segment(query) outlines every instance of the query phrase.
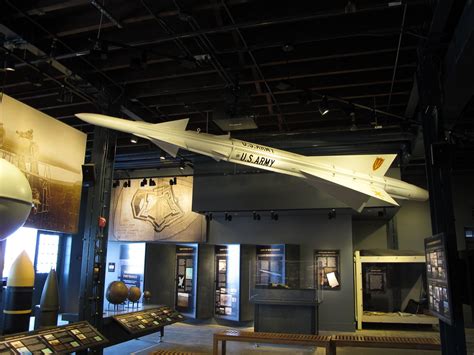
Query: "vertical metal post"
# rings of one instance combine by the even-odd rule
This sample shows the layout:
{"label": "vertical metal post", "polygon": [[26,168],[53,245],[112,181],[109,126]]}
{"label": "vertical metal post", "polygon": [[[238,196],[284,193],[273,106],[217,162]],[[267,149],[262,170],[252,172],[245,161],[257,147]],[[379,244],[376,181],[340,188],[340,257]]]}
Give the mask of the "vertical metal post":
{"label": "vertical metal post", "polygon": [[458,272],[459,264],[451,191],[451,157],[452,147],[446,143],[440,107],[442,103],[441,98],[441,65],[434,53],[426,51],[420,55],[420,63],[418,75],[418,79],[420,94],[420,110],[423,129],[427,175],[430,198],[430,205],[432,229],[433,234],[444,233],[447,241],[446,257],[448,266],[448,275],[451,287],[451,297],[453,321],[451,325],[442,321],[439,322],[443,354],[466,354],[466,349],[464,324],[461,295],[464,281],[458,277],[463,273]]}
{"label": "vertical metal post", "polygon": [[100,331],[102,327],[103,313],[103,303],[106,257],[108,233],[108,227],[100,228],[98,222],[100,216],[108,218],[109,213],[115,155],[116,133],[97,126],[94,132],[93,148],[91,161],[95,166],[95,184],[87,190],[87,207],[85,211],[84,221],[83,246],[80,293],[79,319],[88,321]]}

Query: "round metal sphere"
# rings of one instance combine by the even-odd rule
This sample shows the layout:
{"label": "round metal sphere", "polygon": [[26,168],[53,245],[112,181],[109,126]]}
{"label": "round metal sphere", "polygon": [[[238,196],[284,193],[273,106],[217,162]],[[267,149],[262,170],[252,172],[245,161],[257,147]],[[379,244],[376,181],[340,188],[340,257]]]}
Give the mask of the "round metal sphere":
{"label": "round metal sphere", "polygon": [[147,290],[145,290],[143,294],[144,301],[145,300],[147,301],[151,299],[151,292]]}
{"label": "round metal sphere", "polygon": [[32,205],[32,191],[29,182],[23,173],[14,165],[1,158],[0,160],[0,221],[0,240],[7,238],[25,223],[31,211]]}
{"label": "round metal sphere", "polygon": [[107,288],[106,293],[106,298],[110,303],[115,304],[120,304],[124,302],[127,298],[128,294],[128,289],[125,283],[121,281],[112,281]]}
{"label": "round metal sphere", "polygon": [[131,286],[129,289],[128,294],[128,300],[133,303],[138,301],[140,298],[142,293],[141,292],[140,288],[135,286]]}

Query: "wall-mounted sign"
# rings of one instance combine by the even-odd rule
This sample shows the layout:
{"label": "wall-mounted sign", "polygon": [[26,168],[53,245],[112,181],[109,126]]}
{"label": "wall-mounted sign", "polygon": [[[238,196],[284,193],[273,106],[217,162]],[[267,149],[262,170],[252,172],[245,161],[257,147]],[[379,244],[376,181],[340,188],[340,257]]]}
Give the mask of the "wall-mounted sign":
{"label": "wall-mounted sign", "polygon": [[77,232],[82,185],[82,174],[81,167],[84,162],[87,135],[2,93],[0,103],[0,157],[18,167],[26,175],[32,190],[34,208],[25,224],[27,227],[73,234]]}
{"label": "wall-mounted sign", "polygon": [[448,278],[448,266],[446,256],[446,241],[443,233],[440,233],[425,239],[425,244],[426,266],[428,290],[429,304],[430,311],[440,319],[449,324],[452,324],[452,316],[451,293]]}
{"label": "wall-mounted sign", "polygon": [[340,271],[340,254],[339,250],[315,250],[314,255],[315,270],[317,274],[315,276],[316,282],[318,282],[322,289],[331,290],[339,290],[341,286]]}
{"label": "wall-mounted sign", "polygon": [[177,177],[177,184],[170,185],[169,178],[156,178],[156,186],[140,186],[141,179],[132,179],[130,187],[118,186],[112,190],[112,201],[110,233],[111,240],[126,241],[161,241],[184,242],[204,242],[206,236],[205,219],[203,215],[192,212],[192,201],[193,177]]}

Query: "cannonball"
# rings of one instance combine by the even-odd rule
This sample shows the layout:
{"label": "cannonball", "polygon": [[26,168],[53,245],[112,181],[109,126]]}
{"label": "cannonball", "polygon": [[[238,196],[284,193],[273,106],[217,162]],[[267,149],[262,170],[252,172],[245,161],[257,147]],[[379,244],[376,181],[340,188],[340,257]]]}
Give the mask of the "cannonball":
{"label": "cannonball", "polygon": [[143,296],[144,300],[149,301],[151,298],[151,292],[147,290],[145,290],[143,294]]}
{"label": "cannonball", "polygon": [[32,205],[32,191],[29,183],[23,172],[14,165],[8,162],[4,159],[0,159],[0,233],[0,240],[7,238],[25,223],[31,211]]}
{"label": "cannonball", "polygon": [[107,288],[106,293],[106,298],[110,303],[115,304],[120,304],[124,302],[127,298],[128,294],[128,289],[125,283],[121,281],[112,281]]}
{"label": "cannonball", "polygon": [[138,301],[139,300],[141,296],[141,292],[140,288],[135,286],[131,286],[128,291],[128,300],[133,303]]}

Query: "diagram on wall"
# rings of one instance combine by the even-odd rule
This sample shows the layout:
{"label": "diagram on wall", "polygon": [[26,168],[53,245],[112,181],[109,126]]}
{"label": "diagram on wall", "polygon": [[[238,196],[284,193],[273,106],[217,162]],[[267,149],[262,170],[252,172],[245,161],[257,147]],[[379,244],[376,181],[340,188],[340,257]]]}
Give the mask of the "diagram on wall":
{"label": "diagram on wall", "polygon": [[169,185],[169,178],[156,178],[156,186],[140,186],[141,179],[131,179],[131,186],[126,188],[119,186],[113,189],[112,195],[111,224],[110,229],[111,233],[110,238],[114,240],[127,241],[165,241],[188,242],[200,242],[205,241],[205,217],[192,211],[192,199],[193,177],[177,177],[177,184]]}
{"label": "diagram on wall", "polygon": [[451,300],[450,302],[451,296],[448,279],[448,267],[446,259],[446,252],[444,234],[441,233],[425,239],[425,244],[426,266],[428,290],[429,302],[430,311],[442,320],[450,324],[452,323]]}
{"label": "diagram on wall", "polygon": [[322,289],[331,290],[339,290],[341,286],[340,283],[340,254],[339,250],[315,250],[314,257],[315,269],[318,273],[315,278],[320,285]]}
{"label": "diagram on wall", "polygon": [[24,226],[35,228],[73,234],[77,232],[82,184],[82,175],[81,166],[84,162],[87,135],[65,124],[2,93],[0,103],[0,157],[18,167],[26,176],[32,189],[34,208]]}

